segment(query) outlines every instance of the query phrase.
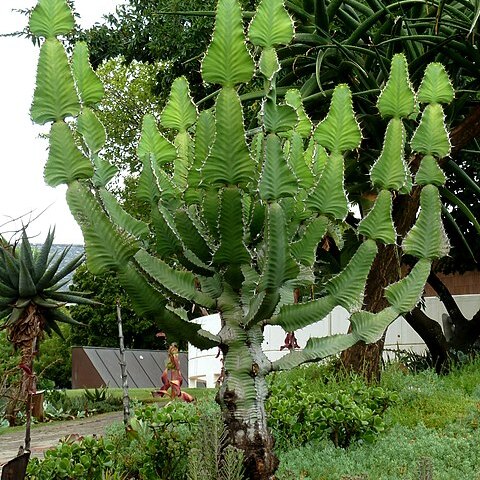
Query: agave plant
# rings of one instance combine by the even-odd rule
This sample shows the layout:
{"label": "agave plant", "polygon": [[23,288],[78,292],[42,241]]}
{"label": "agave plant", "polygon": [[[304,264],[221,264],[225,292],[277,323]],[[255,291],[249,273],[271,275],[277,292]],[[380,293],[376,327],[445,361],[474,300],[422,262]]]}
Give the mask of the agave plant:
{"label": "agave plant", "polygon": [[[359,342],[376,342],[390,322],[417,305],[433,261],[449,251],[441,220],[438,188],[445,180],[437,161],[451,150],[442,105],[451,102],[454,90],[442,65],[436,62],[427,68],[418,93],[410,85],[406,56],[399,54],[393,58],[387,82],[377,101],[378,114],[388,123],[382,149],[369,173],[374,196],[369,212],[355,228],[345,222],[350,206],[344,187],[345,161],[354,158],[361,147],[362,134],[352,106],[352,94],[346,83],[335,86],[327,116],[314,126],[305,112],[299,91],[290,90],[281,104],[277,99],[276,82],[280,66],[276,48],[289,43],[294,35],[293,23],[281,0],[262,0],[248,27],[248,40],[255,50],[255,59],[246,44],[241,8],[236,0],[219,0],[213,37],[202,63],[203,81],[220,86],[213,109],[198,112],[184,77],[175,80],[165,109],[145,116],[137,154],[143,165],[136,196],[150,206],[149,222],[130,217],[105,187],[114,172],[100,156],[106,133],[95,115],[96,104],[101,101],[103,88],[89,64],[86,44],[77,44],[70,60],[57,36],[68,34],[74,23],[71,13],[64,0],[40,0],[31,17],[30,30],[44,39],[40,54],[37,81],[31,113],[35,123],[51,123],[49,158],[45,167],[45,180],[52,186],[67,184],[67,201],[84,234],[88,268],[94,273],[115,271],[138,313],[156,319],[161,329],[202,349],[219,347],[224,356],[224,381],[217,395],[228,434],[228,442],[243,451],[249,479],[272,479],[277,463],[266,421],[265,400],[268,393],[266,375],[274,370],[288,369],[335,354]],[[421,188],[421,206],[417,222],[402,241],[403,252],[417,259],[409,274],[383,291],[388,306],[377,313],[363,311],[365,285],[378,252],[386,243],[402,255],[392,217],[393,196],[408,195],[414,182]],[[261,349],[265,327],[274,326],[291,333],[326,317],[339,304],[350,312],[351,333],[310,339],[302,350],[293,349],[272,363]],[[357,236],[359,245],[345,269],[327,281],[316,263],[316,250],[328,236],[342,245],[342,232],[347,230]],[[239,90],[255,74],[264,79],[265,93],[263,97],[259,131],[252,137],[246,136]],[[192,312],[217,313],[221,316],[221,330],[213,334],[191,320]],[[422,159],[419,171],[413,179],[404,156],[407,143]],[[423,111],[411,141],[407,139],[405,121],[419,111]],[[75,143],[75,130],[82,144]]]}
{"label": "agave plant", "polygon": [[[68,246],[63,252],[51,254],[54,232],[49,232],[41,249],[33,249],[24,228],[19,248],[12,247],[7,244],[0,244],[0,328],[7,330],[9,339],[16,350],[20,352],[20,367],[23,371],[21,389],[19,398],[25,401],[29,393],[35,393],[35,378],[33,372],[33,361],[38,349],[38,345],[45,332],[49,334],[56,333],[63,336],[57,322],[76,323],[63,307],[68,303],[96,303],[86,298],[82,293],[61,290],[68,281],[67,276],[83,262],[83,253],[63,265],[69,250]],[[12,421],[14,420],[15,405],[10,405]]]}

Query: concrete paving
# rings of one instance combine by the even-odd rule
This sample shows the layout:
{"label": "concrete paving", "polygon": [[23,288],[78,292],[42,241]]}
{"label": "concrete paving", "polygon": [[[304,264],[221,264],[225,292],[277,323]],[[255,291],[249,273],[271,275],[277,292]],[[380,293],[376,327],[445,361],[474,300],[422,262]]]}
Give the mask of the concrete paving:
{"label": "concrete paving", "polygon": [[[49,423],[35,426],[31,431],[31,453],[32,457],[36,457],[43,458],[43,452],[48,449],[53,447],[62,439],[69,435],[77,434],[82,436],[93,435],[102,436],[105,432],[106,427],[115,422],[122,422],[123,416],[123,412],[113,412],[80,419],[61,422]],[[10,433],[7,432],[0,436],[0,470],[3,465],[18,454],[19,447],[24,445],[24,429]]]}

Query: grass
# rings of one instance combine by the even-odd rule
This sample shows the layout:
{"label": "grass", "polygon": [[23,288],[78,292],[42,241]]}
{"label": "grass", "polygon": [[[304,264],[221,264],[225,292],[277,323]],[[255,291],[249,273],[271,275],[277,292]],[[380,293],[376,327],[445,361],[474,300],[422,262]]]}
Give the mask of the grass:
{"label": "grass", "polygon": [[[131,400],[133,400],[144,403],[164,403],[166,398],[157,397],[153,397],[152,392],[156,389],[152,388],[129,388],[128,392]],[[183,390],[192,395],[196,399],[213,398],[214,394],[214,389],[198,388],[186,388],[181,390]],[[119,388],[108,388],[108,394],[116,398],[123,398],[123,389]],[[67,395],[71,398],[83,396],[85,389],[71,389],[66,391]],[[93,392],[95,389],[88,389]]]}

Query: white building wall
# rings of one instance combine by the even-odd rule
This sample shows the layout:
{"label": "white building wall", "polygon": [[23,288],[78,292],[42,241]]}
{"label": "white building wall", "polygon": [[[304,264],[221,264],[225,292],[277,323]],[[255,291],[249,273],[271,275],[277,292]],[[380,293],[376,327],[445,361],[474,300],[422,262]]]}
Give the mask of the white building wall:
{"label": "white building wall", "polygon": [[[217,348],[203,351],[189,344],[188,356],[189,360],[189,387],[195,387],[198,381],[204,382],[208,388],[214,387],[222,368],[221,358],[219,357]],[[303,348],[310,337],[318,337],[347,332],[349,324],[347,311],[341,307],[336,307],[330,314],[321,321],[295,332],[299,346]],[[406,321],[403,317],[399,317],[396,321],[391,324],[387,331],[385,349],[394,349],[411,350],[419,353],[424,351],[426,347],[422,340]],[[286,334],[280,326],[269,326],[265,328],[263,347],[268,358],[273,361],[285,355],[287,351],[280,351],[280,347],[284,344]],[[454,297],[461,311],[467,318],[471,318],[480,308],[480,295],[462,295]],[[438,321],[441,325],[447,313],[442,303],[435,297],[426,297],[425,302],[425,311],[428,316]],[[202,328],[214,334],[219,332],[221,325],[219,314],[215,314],[198,318],[196,321],[201,324]]]}

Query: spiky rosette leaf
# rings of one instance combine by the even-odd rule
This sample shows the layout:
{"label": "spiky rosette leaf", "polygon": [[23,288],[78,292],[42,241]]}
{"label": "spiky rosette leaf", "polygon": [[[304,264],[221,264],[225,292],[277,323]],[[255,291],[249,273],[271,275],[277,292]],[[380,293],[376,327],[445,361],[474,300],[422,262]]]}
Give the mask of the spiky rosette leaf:
{"label": "spiky rosette leaf", "polygon": [[101,101],[105,93],[103,85],[101,81],[94,71],[89,61],[89,53],[87,44],[84,42],[78,42],[75,46],[72,58],[72,69],[78,91],[83,105],[86,106],[93,106]]}
{"label": "spiky rosette leaf", "polygon": [[211,111],[202,111],[199,116],[196,126],[196,131],[194,141],[194,152],[193,161],[189,168],[187,176],[187,190],[185,193],[185,198],[188,203],[201,203],[201,192],[197,191],[202,179],[201,172],[201,168],[207,157],[215,137],[215,119]]}
{"label": "spiky rosette leaf", "polygon": [[146,154],[141,158],[142,170],[138,182],[136,194],[139,200],[154,205],[158,202],[162,194],[162,193],[157,183],[157,179],[153,171],[153,167],[156,162],[154,154]]}
{"label": "spiky rosette leaf", "polygon": [[451,147],[448,133],[445,125],[443,107],[439,104],[428,104],[424,111],[420,122],[411,140],[411,146],[414,151],[427,155],[435,155],[441,158],[449,154]]}
{"label": "spiky rosette leaf", "polygon": [[148,114],[143,117],[141,137],[138,145],[137,152],[138,157],[141,159],[148,155],[153,155],[154,158],[157,165],[161,166],[167,163],[173,163],[177,155],[177,153],[174,145],[165,138],[159,131],[157,127],[155,118],[152,114]]}
{"label": "spiky rosette leaf", "polygon": [[417,94],[418,96],[418,101],[422,103],[440,103],[448,104],[454,99],[454,89],[444,66],[439,63],[435,62],[429,64],[426,69]]}
{"label": "spiky rosette leaf", "polygon": [[162,292],[155,288],[149,280],[135,267],[129,263],[118,275],[120,283],[127,293],[132,303],[132,306],[139,316],[147,316],[156,320],[157,324],[167,335],[171,334],[181,340],[185,339],[198,348],[205,349],[216,347],[219,343],[219,339],[208,332],[201,329],[199,325],[192,322],[186,321],[173,312],[165,308],[166,304],[166,300]]}
{"label": "spiky rosette leaf", "polygon": [[244,229],[241,191],[237,188],[232,187],[222,190],[220,198],[220,215],[218,221],[218,228],[220,236],[220,243],[213,258],[214,263],[221,265],[234,265],[249,264],[251,260],[250,255],[244,243]]}
{"label": "spiky rosette leaf", "polygon": [[122,270],[139,248],[133,241],[120,233],[111,223],[92,193],[83,185],[78,182],[70,183],[67,193],[67,202],[76,220],[80,226],[84,237],[87,256],[87,266],[92,273],[97,274],[105,273],[110,270],[117,271]]}
{"label": "spiky rosette leaf", "polygon": [[364,217],[358,226],[358,233],[364,235],[368,238],[375,240],[379,240],[386,244],[395,244],[396,238],[396,234],[392,216],[392,194],[387,190],[382,190],[377,197],[374,205],[365,218]]}
{"label": "spiky rosette leaf", "polygon": [[377,252],[377,244],[372,240],[367,240],[361,244],[348,264],[342,271],[328,282],[325,287],[327,292],[334,297],[337,303],[350,311],[360,310],[363,305],[363,298],[366,281]]}
{"label": "spiky rosette leaf", "polygon": [[271,81],[275,75],[281,68],[277,54],[276,50],[273,48],[264,48],[261,53],[259,63],[259,71],[265,76],[267,80]]}
{"label": "spiky rosette leaf", "polygon": [[88,179],[92,177],[94,173],[93,166],[77,147],[74,140],[73,135],[68,125],[62,121],[53,124],[50,133],[50,143],[49,156],[44,171],[44,177],[47,184],[54,187],[63,184],[69,184],[76,180],[83,179]]}
{"label": "spiky rosette leaf", "polygon": [[293,131],[298,122],[298,118],[295,109],[287,105],[277,105],[273,95],[269,95],[264,101],[262,107],[262,114],[265,130],[269,133],[279,133]]}
{"label": "spiky rosette leaf", "polygon": [[148,226],[145,222],[138,220],[125,211],[118,202],[114,195],[103,188],[101,188],[99,192],[104,206],[113,222],[122,230],[136,238],[143,240],[147,240],[150,234]]}
{"label": "spiky rosette leaf", "polygon": [[320,360],[329,356],[337,354],[350,347],[358,341],[356,337],[352,334],[340,334],[317,338],[310,338],[307,343],[304,349],[300,351],[293,351],[273,363],[273,370],[287,370],[295,367],[307,362],[311,362]]}
{"label": "spiky rosette leaf", "polygon": [[420,203],[420,212],[416,222],[403,241],[402,246],[404,253],[412,255],[418,258],[433,260],[441,257],[447,254],[449,250],[449,243],[444,230],[441,218],[441,202],[438,190],[434,185],[427,185],[421,190]]}
{"label": "spiky rosette leaf", "polygon": [[294,304],[287,304],[282,306],[278,315],[274,316],[267,322],[271,325],[279,325],[286,331],[294,331],[302,328],[324,319],[337,305],[335,298],[331,295],[327,295],[316,300]]}
{"label": "spiky rosette leaf", "polygon": [[266,240],[266,260],[260,281],[259,288],[261,290],[279,289],[287,280],[295,278],[299,271],[298,265],[294,261],[289,252],[288,238],[286,232],[285,217],[281,206],[277,203],[268,204],[267,217],[267,229],[265,234]]}
{"label": "spiky rosette leaf", "polygon": [[97,154],[103,147],[106,140],[106,132],[104,126],[93,111],[89,108],[85,107],[82,111],[77,120],[77,130],[82,135],[87,146],[91,154]]}
{"label": "spiky rosette leaf", "polygon": [[285,95],[285,100],[286,104],[294,108],[298,118],[298,122],[295,131],[303,138],[307,138],[310,136],[312,129],[312,123],[310,119],[307,114],[303,105],[302,98],[300,91],[296,89],[289,89]]}
{"label": "spiky rosette leaf", "polygon": [[315,140],[321,145],[333,153],[342,153],[348,150],[353,150],[359,147],[361,140],[361,132],[353,110],[351,92],[348,86],[344,84],[340,84],[335,87],[327,117],[318,124],[315,130],[314,135]]}
{"label": "spiky rosette leaf", "polygon": [[45,242],[39,250],[33,250],[26,232],[24,228],[19,249],[10,251],[8,245],[0,245],[0,323],[4,322],[14,344],[21,347],[41,334],[42,330],[58,332],[57,321],[74,322],[67,314],[57,310],[67,303],[87,304],[96,305],[94,301],[86,298],[84,293],[60,290],[68,281],[67,277],[83,262],[83,254],[65,263],[69,247],[57,253],[51,254],[53,239],[53,231],[49,231]]}
{"label": "spiky rosette leaf", "polygon": [[404,54],[395,54],[392,59],[390,73],[388,80],[377,101],[377,107],[381,115],[386,118],[392,117],[398,119],[403,117],[407,117],[414,112],[416,103],[413,89],[410,83],[409,78],[406,58]]}
{"label": "spiky rosette leaf", "polygon": [[291,252],[294,258],[300,263],[306,266],[312,267],[315,262],[317,246],[327,232],[328,224],[328,218],[321,216],[316,218],[307,225],[299,240],[291,244]]}
{"label": "spiky rosette leaf", "polygon": [[237,0],[219,0],[217,8],[215,26],[212,39],[202,63],[202,77],[205,82],[219,84],[225,87],[232,87],[240,83],[248,82],[252,77],[254,69],[254,62],[247,49],[243,29],[241,10]]}
{"label": "spiky rosette leaf", "polygon": [[370,172],[371,183],[383,189],[399,190],[405,184],[406,168],[404,157],[405,135],[405,127],[400,119],[394,118],[388,123],[383,148],[380,156],[374,164]]}
{"label": "spiky rosette leaf", "polygon": [[164,127],[174,129],[180,132],[184,132],[196,122],[197,118],[197,109],[191,97],[188,82],[185,77],[180,77],[175,79],[172,85],[170,94],[160,119],[161,123]]}
{"label": "spiky rosette leaf", "polygon": [[184,245],[192,251],[202,262],[210,263],[212,259],[212,252],[208,240],[208,234],[205,228],[194,209],[179,208],[175,211],[174,218],[176,229]]}
{"label": "spiky rosette leaf", "polygon": [[344,160],[342,155],[337,153],[332,153],[328,158],[325,166],[316,186],[310,194],[306,201],[307,208],[323,215],[330,215],[337,219],[343,220],[346,216],[348,212],[348,203],[344,186]]}
{"label": "spiky rosette leaf", "polygon": [[41,47],[37,72],[36,84],[31,111],[31,117],[34,122],[39,124],[43,124],[54,121],[60,121],[69,116],[76,116],[79,112],[80,107],[73,79],[67,57],[63,46],[57,39],[48,39]]}
{"label": "spiky rosette leaf", "polygon": [[135,260],[142,269],[162,287],[166,289],[175,295],[209,308],[213,307],[215,303],[214,300],[197,289],[196,277],[189,271],[172,268],[160,259],[149,254],[144,250],[139,250],[135,255]]}
{"label": "spiky rosette leaf", "polygon": [[118,168],[111,164],[107,161],[101,158],[97,155],[93,155],[94,170],[95,172],[92,181],[96,188],[102,188],[106,186],[118,172]]}
{"label": "spiky rosette leaf", "polygon": [[305,160],[305,155],[303,143],[303,140],[300,134],[296,131],[292,133],[288,153],[288,163],[298,181],[300,187],[306,190],[310,189],[314,183],[314,178],[313,174]]}
{"label": "spiky rosette leaf", "polygon": [[352,333],[357,339],[365,342],[366,343],[373,343],[379,340],[383,335],[386,329],[400,314],[393,307],[389,307],[378,313],[373,313],[365,311],[357,312],[351,315],[350,320],[352,327]]}
{"label": "spiky rosette leaf", "polygon": [[61,35],[65,35],[71,32],[75,25],[73,14],[65,0],[39,0],[32,12],[29,23],[29,29],[34,35],[48,39]]}

